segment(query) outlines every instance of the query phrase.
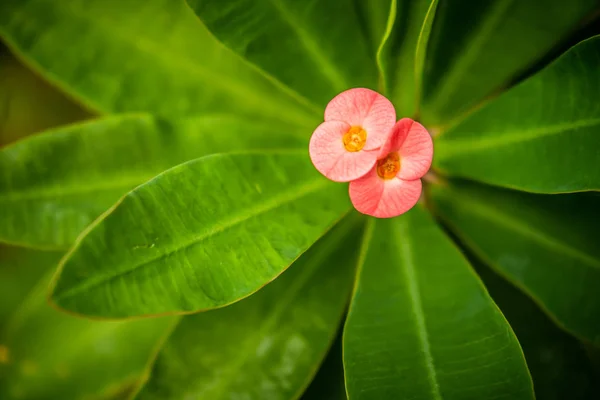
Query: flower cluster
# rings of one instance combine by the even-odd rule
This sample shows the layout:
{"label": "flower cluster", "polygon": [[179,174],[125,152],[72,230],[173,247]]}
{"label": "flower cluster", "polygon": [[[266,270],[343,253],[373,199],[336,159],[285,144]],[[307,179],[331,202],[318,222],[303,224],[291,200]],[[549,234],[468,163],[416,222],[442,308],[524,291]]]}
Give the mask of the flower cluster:
{"label": "flower cluster", "polygon": [[317,170],[330,180],[338,182],[350,182],[349,189],[350,198],[355,208],[361,213],[381,218],[388,218],[400,215],[413,207],[419,199],[422,189],[421,177],[425,175],[430,167],[433,154],[433,145],[431,137],[423,126],[409,118],[403,118],[396,122],[396,112],[391,102],[379,93],[363,88],[355,88],[343,92],[330,101],[325,110],[323,123],[318,126],[312,135],[309,146],[310,157]]}

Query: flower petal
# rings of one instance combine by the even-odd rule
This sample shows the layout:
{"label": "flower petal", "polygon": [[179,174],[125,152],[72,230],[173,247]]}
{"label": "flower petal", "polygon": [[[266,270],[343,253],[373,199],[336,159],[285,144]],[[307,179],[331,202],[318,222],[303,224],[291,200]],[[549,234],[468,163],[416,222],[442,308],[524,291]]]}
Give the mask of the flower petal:
{"label": "flower petal", "polygon": [[433,154],[433,144],[431,136],[421,124],[409,118],[403,118],[396,123],[392,130],[387,142],[382,147],[378,158],[382,158],[391,152],[397,151],[400,156],[401,166],[400,171],[397,176],[402,179],[407,180],[412,180],[420,178],[425,175],[431,166]]}
{"label": "flower petal", "polygon": [[377,159],[378,151],[367,151],[363,150],[355,152],[350,152],[345,149],[342,139],[343,135],[350,129],[349,123],[338,121],[330,121],[323,123],[317,127],[312,136],[309,145],[309,151],[312,162],[316,169],[329,179],[338,182],[347,182],[359,178],[367,173],[375,164]]}
{"label": "flower petal", "polygon": [[403,180],[397,177],[389,180],[384,180],[378,176],[375,168],[363,177],[357,180],[350,182],[349,189],[350,198],[355,208],[361,213],[380,218],[390,218],[403,214],[412,208],[418,202],[422,188],[422,184],[420,179],[408,181]]}
{"label": "flower petal", "polygon": [[367,140],[364,150],[373,150],[380,147],[384,144],[391,129],[394,125],[396,116],[395,110],[391,102],[386,98],[380,94],[372,90],[363,88],[354,88],[343,92],[332,99],[327,106],[325,110],[325,121],[342,121],[346,122],[352,126],[361,126],[367,131]]}

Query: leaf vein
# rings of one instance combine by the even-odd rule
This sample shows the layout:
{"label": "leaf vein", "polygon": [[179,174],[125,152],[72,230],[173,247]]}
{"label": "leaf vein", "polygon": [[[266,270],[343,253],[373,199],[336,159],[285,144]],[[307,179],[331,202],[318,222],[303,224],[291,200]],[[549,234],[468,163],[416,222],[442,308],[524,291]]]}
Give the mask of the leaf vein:
{"label": "leaf vein", "polygon": [[341,91],[347,88],[346,79],[341,75],[336,67],[324,54],[318,45],[318,41],[311,37],[306,30],[302,28],[302,24],[299,24],[295,19],[293,15],[284,5],[281,0],[269,0],[273,6],[281,16],[284,21],[289,25],[296,34],[304,48],[311,54],[314,61],[321,67],[323,72],[333,84],[336,90]]}
{"label": "leaf vein", "polygon": [[99,277],[98,279],[85,281],[59,293],[53,294],[56,299],[69,297],[90,289],[101,285],[119,277],[138,271],[138,270],[178,252],[198,244],[211,237],[234,227],[250,219],[275,209],[283,205],[308,195],[324,187],[329,182],[320,178],[282,192],[268,201],[257,205],[248,209],[244,209],[242,215],[240,212],[229,215],[227,219],[209,228],[204,232],[184,242],[167,249],[162,253],[133,266],[126,270],[109,275]]}
{"label": "leaf vein", "polygon": [[432,395],[434,400],[442,400],[440,389],[429,339],[429,335],[426,324],[417,275],[414,263],[410,240],[410,234],[406,226],[406,218],[398,224],[399,231],[393,230],[394,234],[400,236],[396,242],[400,250],[400,257],[402,261],[403,271],[408,287],[408,292],[412,306],[412,311],[416,321],[418,337],[425,360]]}
{"label": "leaf vein", "polygon": [[572,247],[559,240],[554,238],[534,229],[529,225],[521,223],[509,215],[499,212],[495,209],[474,201],[466,196],[460,195],[463,204],[468,204],[469,210],[473,213],[478,214],[484,218],[513,230],[517,233],[538,243],[545,247],[550,251],[556,254],[559,250],[573,258],[578,259],[591,267],[600,269],[600,261],[578,249]]}
{"label": "leaf vein", "polygon": [[444,142],[443,148],[440,152],[444,158],[454,155],[467,153],[497,147],[505,146],[517,143],[538,139],[543,137],[557,135],[572,130],[600,125],[600,118],[586,119],[532,129],[511,132],[510,134],[495,133],[488,133],[485,138],[479,139],[475,141],[471,139],[451,139],[449,135],[447,140],[442,139],[441,142]]}

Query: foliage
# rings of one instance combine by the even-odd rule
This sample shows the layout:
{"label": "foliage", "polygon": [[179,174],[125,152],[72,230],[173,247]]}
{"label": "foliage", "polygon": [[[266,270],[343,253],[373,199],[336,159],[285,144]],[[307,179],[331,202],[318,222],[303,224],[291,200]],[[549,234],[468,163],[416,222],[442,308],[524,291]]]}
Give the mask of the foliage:
{"label": "foliage", "polygon": [[[383,399],[592,399],[600,397],[598,371],[592,364],[600,342],[600,251],[596,242],[599,208],[600,42],[596,27],[586,27],[598,10],[596,0],[576,0],[463,2],[456,0],[324,0],[317,2],[282,0],[3,0],[0,4],[0,36],[19,62],[5,50],[0,55],[0,364],[0,398],[5,399]],[[434,136],[434,162],[421,203],[405,215],[387,220],[365,217],[352,210],[345,185],[326,181],[309,162],[308,141],[329,99],[351,86],[372,88],[390,97],[400,116],[418,119]]]}

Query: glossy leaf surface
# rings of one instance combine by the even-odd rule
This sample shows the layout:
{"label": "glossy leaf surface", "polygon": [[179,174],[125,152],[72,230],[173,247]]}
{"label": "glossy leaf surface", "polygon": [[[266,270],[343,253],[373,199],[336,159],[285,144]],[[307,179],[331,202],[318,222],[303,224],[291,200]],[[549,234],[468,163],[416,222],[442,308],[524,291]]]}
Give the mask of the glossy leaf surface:
{"label": "glossy leaf surface", "polygon": [[596,234],[600,213],[598,206],[600,198],[597,194],[583,194],[554,196],[529,194],[462,182],[456,182],[451,184],[433,187],[431,192],[434,208],[464,242],[484,261],[527,293],[564,328],[579,336],[600,345],[600,300],[597,295],[600,284],[600,251]]}
{"label": "glossy leaf surface", "polygon": [[87,123],[70,126],[43,133],[0,150],[0,218],[0,240],[42,247],[68,247],[92,221],[130,190],[169,168],[185,161],[216,152],[238,151],[243,149],[305,147],[309,134],[300,128],[222,115],[211,115],[172,122],[144,115],[125,115],[100,119]]}
{"label": "glossy leaf surface", "polygon": [[62,270],[52,298],[60,306],[82,314],[117,317],[208,309],[226,305],[249,295],[276,277],[350,209],[346,187],[328,181],[316,171],[304,151],[209,156],[186,163],[169,170],[128,194],[81,238],[64,261]]}
{"label": "glossy leaf surface", "polygon": [[217,38],[234,51],[302,95],[316,102],[318,106],[324,106],[338,93],[352,87],[375,87],[377,74],[373,54],[369,54],[369,48],[365,34],[366,27],[362,25],[352,0],[323,0],[316,2],[288,0],[229,0],[226,5],[220,0],[187,0],[200,19]]}
{"label": "glossy leaf surface", "polygon": [[600,104],[595,99],[600,90],[600,35],[578,44],[541,72],[506,93],[436,140],[434,166],[447,174],[479,180],[484,182],[532,192],[553,193],[593,190],[600,190],[600,169],[594,167],[600,158],[599,142],[600,138]]}
{"label": "glossy leaf surface", "polygon": [[560,329],[546,316],[534,302],[517,289],[488,268],[476,263],[477,271],[495,301],[501,309],[515,332],[524,352],[529,370],[532,376],[537,400],[588,400],[600,397],[600,387],[590,361],[587,357],[582,344],[573,337]]}
{"label": "glossy leaf surface", "polygon": [[428,54],[428,66],[425,71],[422,122],[427,126],[445,124],[459,117],[486,97],[502,89],[520,74],[541,58],[582,23],[598,6],[597,0],[574,0],[566,7],[563,0],[529,1],[510,0],[472,1],[466,6],[464,0],[448,0],[440,2],[436,14]]}
{"label": "glossy leaf surface", "polygon": [[439,400],[504,398],[517,399],[533,399],[532,385],[521,349],[510,327],[467,262],[426,212],[419,206],[398,218],[371,220],[364,239],[358,280],[344,331],[344,362],[348,399],[383,399],[402,398]]}
{"label": "glossy leaf surface", "polygon": [[[46,303],[48,276],[45,276],[15,311],[7,326],[0,334],[0,346],[4,355],[0,368],[0,396],[3,400],[110,399],[121,399],[139,378],[150,355],[157,342],[171,323],[169,318],[148,319],[130,322],[109,322],[91,321],[70,316],[55,310]],[[54,267],[57,253],[48,253],[48,258],[44,262],[38,253],[37,257],[46,269]],[[1,269],[11,266],[0,265]],[[12,260],[17,263],[22,261]]]}
{"label": "glossy leaf surface", "polygon": [[315,115],[318,123],[318,113],[303,106],[289,94],[219,44],[199,22],[182,0],[72,0],[65,2],[38,0],[3,0],[0,4],[0,33],[12,47],[47,78],[97,111],[103,113],[130,112],[146,112],[169,117],[183,117],[221,111],[267,116],[279,120],[303,122]]}
{"label": "glossy leaf surface", "polygon": [[20,63],[2,47],[0,42],[0,147],[28,135],[51,127],[86,118],[90,115]]}
{"label": "glossy leaf surface", "polygon": [[183,317],[159,354],[150,374],[149,380],[136,399],[144,400],[204,398],[214,400],[241,398],[248,400],[285,400],[298,398],[312,379],[336,335],[341,318],[344,313],[352,285],[361,230],[357,229],[358,215],[353,215],[316,244],[276,280],[248,298],[226,308]]}

